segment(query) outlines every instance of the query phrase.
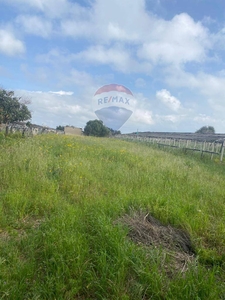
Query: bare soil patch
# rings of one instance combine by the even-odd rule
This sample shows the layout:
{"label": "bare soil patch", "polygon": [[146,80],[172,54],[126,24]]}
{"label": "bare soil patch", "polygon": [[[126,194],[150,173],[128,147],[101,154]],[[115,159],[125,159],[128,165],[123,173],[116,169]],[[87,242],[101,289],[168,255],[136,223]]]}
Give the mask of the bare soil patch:
{"label": "bare soil patch", "polygon": [[26,237],[27,237],[27,230],[32,229],[38,229],[40,225],[44,222],[44,219],[40,219],[32,217],[27,217],[21,220],[20,220],[16,223],[14,228],[6,229],[2,230],[0,227],[0,241],[4,241],[4,242],[8,241],[13,238],[13,239],[18,241]]}
{"label": "bare soil patch", "polygon": [[125,224],[129,229],[128,235],[131,240],[137,244],[144,247],[148,247],[150,249],[158,249],[162,251],[162,257],[161,266],[164,271],[170,276],[174,275],[178,272],[185,273],[190,265],[191,264],[195,263],[195,252],[193,247],[191,241],[189,234],[183,230],[175,228],[170,225],[164,225],[158,220],[152,216],[148,213],[139,212],[132,215],[126,215],[119,219],[119,223]]}

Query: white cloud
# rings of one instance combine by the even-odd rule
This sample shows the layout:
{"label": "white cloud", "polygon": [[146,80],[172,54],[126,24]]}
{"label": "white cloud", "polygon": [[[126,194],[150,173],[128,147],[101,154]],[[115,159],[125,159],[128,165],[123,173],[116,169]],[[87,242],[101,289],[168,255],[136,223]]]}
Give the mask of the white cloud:
{"label": "white cloud", "polygon": [[66,95],[67,96],[71,96],[75,93],[71,92],[61,91],[63,90],[59,91],[55,91],[57,92],[51,91],[48,92],[50,93],[62,96]]}
{"label": "white cloud", "polygon": [[184,14],[176,15],[171,21],[167,21],[160,19],[156,20],[154,26],[150,30],[148,35],[147,35],[143,45],[138,52],[139,57],[147,59],[156,64],[158,63],[171,64],[179,64],[194,61],[200,62],[206,59],[207,55],[207,50],[212,47],[209,34],[206,28],[200,23],[196,23],[188,14],[182,13]]}
{"label": "white cloud", "polygon": [[[75,38],[80,37],[86,37],[98,44],[98,46],[93,46],[83,53],[89,61],[103,63],[107,62],[115,65],[115,59],[123,66],[122,68],[116,67],[119,71],[122,69],[128,60],[134,62],[129,64],[129,70],[133,70],[133,65],[141,61],[149,66],[152,64],[183,64],[189,62],[202,62],[206,60],[208,55],[208,51],[213,47],[215,40],[208,30],[202,23],[194,21],[188,14],[182,13],[167,21],[146,12],[145,7],[145,0],[136,1],[130,5],[130,1],[126,0],[122,1],[106,2],[102,0],[98,0],[93,3],[91,14],[88,10],[82,14],[87,16],[83,18],[78,17],[62,20],[61,25],[62,34],[71,36]],[[123,46],[131,45],[135,46],[135,52],[127,54],[127,46],[125,52]],[[125,17],[124,11],[129,10],[129,17]],[[144,66],[136,69],[144,70]],[[116,46],[111,43],[120,43]],[[97,54],[94,60],[94,51]],[[103,43],[108,47],[102,47]]]}
{"label": "white cloud", "polygon": [[5,0],[5,1],[3,0],[2,2],[5,2],[20,6],[22,5],[23,6],[36,8],[40,9],[40,10],[44,8],[44,4],[46,3],[50,3],[52,1],[50,0],[51,1],[45,0],[47,1],[43,0],[31,0],[33,1],[27,0]]}
{"label": "white cloud", "polygon": [[205,97],[208,102],[213,110],[222,110],[225,114],[225,105],[224,107],[225,99],[225,77],[222,71],[216,75],[209,74],[202,72],[200,72],[194,75],[194,74],[186,72],[181,69],[174,69],[176,70],[171,70],[167,72],[166,79],[167,83],[174,87],[184,87],[188,88],[192,91]]}
{"label": "white cloud", "polygon": [[102,46],[93,46],[77,55],[77,58],[83,59],[88,62],[91,62],[101,64],[107,64],[111,65],[117,69],[121,70],[127,70],[131,61],[128,51],[120,47],[116,47],[114,48],[112,47],[108,48],[108,49]]}
{"label": "white cloud", "polygon": [[220,49],[220,51],[225,49],[225,26],[223,26],[217,33],[213,35],[213,38],[215,45],[216,46],[219,51]]}
{"label": "white cloud", "polygon": [[149,63],[139,62],[133,59],[132,55],[125,47],[118,45],[109,47],[100,46],[93,46],[73,56],[73,59],[82,60],[86,62],[90,62],[94,64],[108,64],[111,68],[115,69],[124,73],[131,72],[140,72],[145,71],[143,72],[149,73],[151,69],[151,65]]}
{"label": "white cloud", "polygon": [[36,57],[36,61],[37,63],[48,64],[57,64],[57,65],[62,63],[64,64],[70,62],[72,62],[72,58],[70,54],[67,52],[63,52],[57,49],[58,48],[53,48],[48,52],[44,54],[38,54]]}
{"label": "white cloud", "polygon": [[9,31],[2,29],[0,29],[0,52],[1,52],[6,55],[11,56],[20,55],[24,53],[25,53],[25,47],[23,43],[23,42],[18,39]]}
{"label": "white cloud", "polygon": [[179,120],[180,122],[181,116],[175,115],[164,115],[166,116],[161,116],[161,120],[162,119],[166,121],[169,121],[173,123],[177,123]]}
{"label": "white cloud", "polygon": [[58,125],[68,125],[68,124],[80,127],[84,127],[86,123],[92,117],[93,119],[94,113],[90,109],[90,105],[87,97],[87,101],[84,95],[82,101],[70,92],[61,91],[57,92],[30,91],[22,90],[15,91],[17,96],[21,96],[23,98],[31,99],[31,103],[28,108],[32,111],[32,123],[43,124],[54,128]]}
{"label": "white cloud", "polygon": [[52,49],[46,54],[37,55],[36,61],[42,63],[46,63],[54,65],[65,64],[77,63],[82,62],[88,66],[93,65],[108,65],[111,69],[121,71],[119,72],[128,73],[144,72],[148,75],[151,71],[152,67],[148,62],[141,62],[137,61],[129,51],[125,47],[121,45],[108,46],[98,45],[94,45],[96,46],[91,46],[82,51],[78,53],[69,53],[65,51],[61,51],[58,49]]}
{"label": "white cloud", "polygon": [[25,33],[31,34],[39,36],[46,38],[50,36],[52,32],[52,26],[51,22],[47,20],[42,17],[37,16],[33,15],[34,16],[26,15],[20,15],[20,16],[16,18],[16,22],[22,29]]}
{"label": "white cloud", "polygon": [[[49,11],[56,19],[54,32],[63,36],[69,36],[75,38],[88,38],[98,44],[97,55],[100,51],[100,45],[119,41],[121,46],[130,43],[136,46],[136,53],[139,59],[147,61],[154,64],[160,63],[167,64],[179,64],[192,61],[201,62],[207,58],[207,54],[215,42],[215,37],[213,37],[202,23],[194,21],[188,14],[184,13],[175,16],[170,20],[164,20],[147,12],[145,8],[145,0],[136,1],[130,5],[130,0],[117,0],[113,1],[97,0],[91,3],[91,9],[88,7],[83,7],[78,4],[69,2],[65,0],[36,0],[28,5],[37,8],[43,12],[47,18],[50,18]],[[53,24],[47,19],[33,16],[30,17],[20,16],[19,21],[23,26],[25,32],[39,34],[44,37],[48,36],[53,29]],[[29,0],[16,0],[17,3],[28,4]],[[129,10],[129,17],[125,14]],[[29,24],[36,24],[36,26],[29,26]],[[109,60],[112,59],[109,52]],[[133,54],[133,60],[137,59]],[[223,36],[221,31],[220,38]]]}
{"label": "white cloud", "polygon": [[100,40],[107,41],[114,40],[121,41],[134,42],[141,41],[148,32],[149,27],[151,20],[145,9],[145,1],[143,0],[133,1],[131,6],[130,0],[122,0],[124,1],[117,0],[111,1],[99,0],[95,0],[93,7],[93,11],[94,11],[92,19],[95,25],[93,34]]}
{"label": "white cloud", "polygon": [[[187,93],[192,94],[191,98],[196,100],[195,101],[194,111],[190,112],[192,119],[202,125],[211,125],[216,127],[220,132],[225,130],[224,124],[225,106],[225,78],[223,70],[216,75],[209,74],[202,72],[195,74],[190,73],[186,72],[181,69],[175,68],[177,69],[171,70],[166,73],[166,79],[167,83],[175,88],[182,88],[186,89]],[[186,105],[186,107],[189,103],[190,108],[194,100],[190,100]]]}
{"label": "white cloud", "polygon": [[69,1],[65,0],[14,0],[0,0],[2,2],[9,4],[9,3],[17,7],[17,9],[24,12],[25,11],[32,11],[41,12],[49,17],[53,18],[57,18],[61,16],[66,15],[70,13],[72,8],[78,6],[75,4],[72,5]]}
{"label": "white cloud", "polygon": [[193,120],[196,122],[198,122],[200,124],[206,124],[206,125],[210,124],[210,125],[215,123],[216,121],[217,120],[205,114],[198,114],[200,115],[196,115]]}
{"label": "white cloud", "polygon": [[75,69],[71,69],[69,76],[67,76],[62,80],[66,81],[71,84],[71,83],[76,85],[79,86],[93,86],[94,83],[91,75],[86,72],[82,71],[79,71]]}
{"label": "white cloud", "polygon": [[[215,40],[204,25],[200,22],[196,22],[187,14],[183,13],[175,16],[170,20],[164,20],[146,11],[145,5],[146,1],[142,0],[133,1],[132,5],[130,5],[130,0],[117,0],[113,1],[101,0],[91,1],[89,7],[82,6],[76,3],[65,0],[9,0],[10,4],[17,5],[18,9],[25,6],[30,14],[17,16],[16,21],[25,33],[37,35],[47,38],[51,38],[53,33],[56,36],[70,37],[84,39],[88,38],[89,42],[95,44],[84,50],[79,56],[92,63],[107,64],[112,65],[116,70],[130,72],[134,70],[138,72],[149,72],[151,65],[160,63],[167,64],[182,64],[188,62],[202,62],[207,58],[208,50],[212,47]],[[127,46],[135,46],[129,53]],[[41,15],[33,15],[37,11],[41,12]]]}
{"label": "white cloud", "polygon": [[89,37],[91,40],[95,34],[93,34],[93,28],[94,24],[90,24],[92,23],[88,20],[87,21],[86,16],[84,20],[70,19],[66,19],[61,21],[60,26],[60,30],[59,34],[63,35],[64,36],[68,36],[74,38],[78,38]]}
{"label": "white cloud", "polygon": [[133,114],[131,118],[132,123],[133,122],[145,124],[150,125],[154,124],[153,115],[152,117],[152,112],[148,110],[138,109],[136,109]]}
{"label": "white cloud", "polygon": [[162,89],[156,93],[156,98],[163,103],[172,110],[174,111],[178,111],[181,107],[181,104],[179,100],[170,94],[170,92],[165,89]]}

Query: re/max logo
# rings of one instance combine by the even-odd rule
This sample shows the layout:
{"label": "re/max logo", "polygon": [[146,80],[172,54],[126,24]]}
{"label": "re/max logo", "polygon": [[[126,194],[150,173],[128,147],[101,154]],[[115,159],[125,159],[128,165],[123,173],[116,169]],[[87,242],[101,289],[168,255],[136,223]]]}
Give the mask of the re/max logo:
{"label": "re/max logo", "polygon": [[99,98],[98,101],[98,105],[101,105],[105,103],[111,103],[109,102],[116,103],[123,103],[129,105],[130,105],[129,101],[131,100],[129,98],[125,98],[116,96],[111,96],[109,97]]}

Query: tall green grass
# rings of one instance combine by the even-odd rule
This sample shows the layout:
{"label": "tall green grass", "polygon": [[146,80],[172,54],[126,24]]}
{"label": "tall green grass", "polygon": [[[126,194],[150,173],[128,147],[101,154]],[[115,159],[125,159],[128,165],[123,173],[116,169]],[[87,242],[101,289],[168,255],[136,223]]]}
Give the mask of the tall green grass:
{"label": "tall green grass", "polygon": [[[224,166],[215,162],[193,158],[176,153],[163,151],[144,145],[109,139],[47,135],[26,139],[0,136],[0,299],[178,299],[225,299],[225,192],[224,183],[225,177]],[[196,254],[195,263],[190,264],[187,272],[168,276],[163,264],[165,257],[162,249],[134,244],[127,236],[129,228],[117,221],[123,216],[141,210],[151,214],[162,222],[189,232]]]}

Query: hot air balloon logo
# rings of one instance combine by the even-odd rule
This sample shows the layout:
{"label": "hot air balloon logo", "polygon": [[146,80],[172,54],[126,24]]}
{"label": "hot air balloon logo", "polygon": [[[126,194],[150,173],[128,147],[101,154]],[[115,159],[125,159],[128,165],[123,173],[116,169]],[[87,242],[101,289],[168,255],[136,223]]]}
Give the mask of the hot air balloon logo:
{"label": "hot air balloon logo", "polygon": [[108,84],[110,85],[105,85],[98,89],[95,94],[93,100],[93,108],[95,113],[100,120],[103,121],[104,125],[117,131],[129,119],[133,112],[134,104],[135,100],[133,95],[131,91],[123,85],[113,84]]}

